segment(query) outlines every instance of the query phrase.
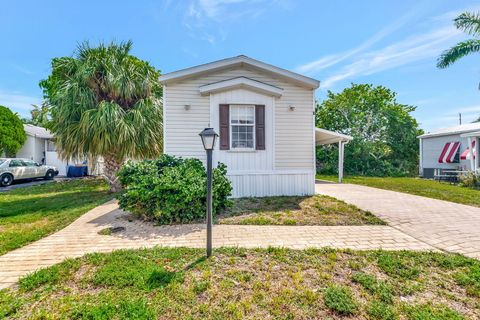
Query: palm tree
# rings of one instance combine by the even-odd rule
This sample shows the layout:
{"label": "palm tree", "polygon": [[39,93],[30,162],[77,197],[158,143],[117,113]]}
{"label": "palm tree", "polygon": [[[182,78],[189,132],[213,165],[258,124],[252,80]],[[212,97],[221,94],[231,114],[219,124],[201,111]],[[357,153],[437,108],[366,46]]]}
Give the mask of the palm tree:
{"label": "palm tree", "polygon": [[52,73],[47,79],[39,82],[51,112],[51,120],[49,127],[54,135],[62,157],[66,158],[103,157],[105,165],[104,175],[112,192],[118,191],[120,186],[116,173],[127,158],[152,158],[162,153],[162,88],[158,81],[159,72],[147,62],[141,60],[129,54],[133,43],[129,42],[101,44],[97,47],[91,47],[87,42],[80,44],[73,57],[53,58],[52,63]]}
{"label": "palm tree", "polygon": [[476,38],[470,39],[460,42],[453,47],[443,52],[439,58],[437,64],[437,68],[445,68],[449,66],[461,58],[472,53],[480,52],[480,13],[466,12],[461,14],[456,18],[454,20],[454,24],[457,29],[461,30],[470,35]]}

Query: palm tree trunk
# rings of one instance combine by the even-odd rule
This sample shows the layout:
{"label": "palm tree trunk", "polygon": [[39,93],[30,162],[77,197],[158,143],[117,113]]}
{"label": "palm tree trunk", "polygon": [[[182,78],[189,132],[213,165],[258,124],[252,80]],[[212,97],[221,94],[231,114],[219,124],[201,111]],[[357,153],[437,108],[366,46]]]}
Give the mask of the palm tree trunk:
{"label": "palm tree trunk", "polygon": [[109,154],[104,156],[104,177],[108,184],[112,193],[117,192],[121,190],[121,186],[117,176],[117,173],[123,163],[123,160],[119,159],[113,154]]}

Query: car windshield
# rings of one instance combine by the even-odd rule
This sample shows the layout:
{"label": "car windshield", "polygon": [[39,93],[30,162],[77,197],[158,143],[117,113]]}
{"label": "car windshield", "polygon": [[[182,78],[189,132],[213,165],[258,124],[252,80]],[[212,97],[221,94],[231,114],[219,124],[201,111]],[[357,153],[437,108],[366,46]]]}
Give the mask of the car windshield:
{"label": "car windshield", "polygon": [[1,165],[8,159],[4,159],[0,158],[0,165]]}

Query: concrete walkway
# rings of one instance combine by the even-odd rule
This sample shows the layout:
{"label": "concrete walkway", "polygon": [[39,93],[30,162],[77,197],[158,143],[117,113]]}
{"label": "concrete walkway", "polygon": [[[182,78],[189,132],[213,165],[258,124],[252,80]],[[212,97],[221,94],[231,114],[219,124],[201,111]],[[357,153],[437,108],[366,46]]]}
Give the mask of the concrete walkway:
{"label": "concrete walkway", "polygon": [[[135,220],[130,222],[127,215],[119,209],[114,201],[91,210],[67,227],[56,233],[31,244],[0,256],[0,288],[10,287],[21,277],[39,268],[49,266],[68,258],[78,257],[90,252],[108,252],[116,249],[150,247],[158,245],[169,247],[173,246],[204,247],[206,242],[204,225],[155,226]],[[312,247],[324,247],[360,249],[377,249],[381,248],[391,250],[407,249],[416,250],[434,250],[434,248],[414,238],[388,226],[262,226],[214,225],[213,242],[215,247],[225,246],[258,247],[279,246],[297,249]],[[125,227],[125,230],[109,236],[99,235],[98,231],[111,226]]]}
{"label": "concrete walkway", "polygon": [[357,206],[362,209],[370,211],[387,222],[391,226],[411,236],[440,250],[463,254],[470,257],[480,259],[480,208],[439,200],[397,192],[368,187],[359,185],[326,183],[316,184],[316,192],[334,197]]}

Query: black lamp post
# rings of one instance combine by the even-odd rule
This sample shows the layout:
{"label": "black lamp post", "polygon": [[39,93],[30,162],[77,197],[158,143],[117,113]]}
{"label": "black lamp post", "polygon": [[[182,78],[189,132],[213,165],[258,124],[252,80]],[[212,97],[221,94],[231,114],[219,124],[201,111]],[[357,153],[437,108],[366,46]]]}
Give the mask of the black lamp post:
{"label": "black lamp post", "polygon": [[206,253],[207,257],[210,257],[212,253],[212,154],[214,147],[216,139],[218,135],[213,128],[205,128],[200,134],[204,148],[207,154],[207,197],[206,201],[207,205],[207,246]]}

